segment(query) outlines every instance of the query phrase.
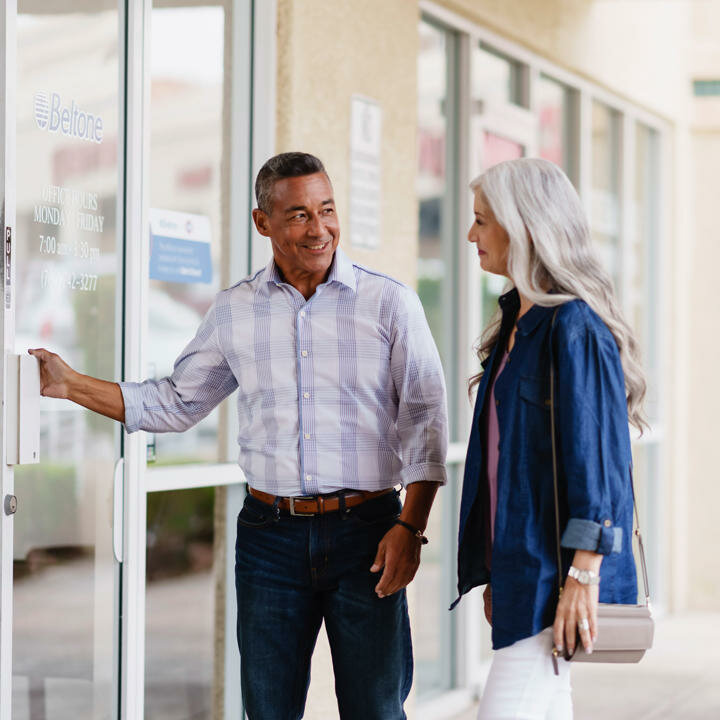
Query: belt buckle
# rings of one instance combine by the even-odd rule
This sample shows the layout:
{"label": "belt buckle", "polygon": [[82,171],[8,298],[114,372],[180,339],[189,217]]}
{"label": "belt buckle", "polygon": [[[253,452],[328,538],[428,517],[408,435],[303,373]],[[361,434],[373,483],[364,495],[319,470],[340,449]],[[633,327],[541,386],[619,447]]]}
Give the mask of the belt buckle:
{"label": "belt buckle", "polygon": [[297,500],[310,499],[308,498],[297,498],[291,496],[289,499],[290,508],[290,512],[291,516],[302,517],[311,517],[317,514],[313,512],[309,513],[295,512],[295,501]]}

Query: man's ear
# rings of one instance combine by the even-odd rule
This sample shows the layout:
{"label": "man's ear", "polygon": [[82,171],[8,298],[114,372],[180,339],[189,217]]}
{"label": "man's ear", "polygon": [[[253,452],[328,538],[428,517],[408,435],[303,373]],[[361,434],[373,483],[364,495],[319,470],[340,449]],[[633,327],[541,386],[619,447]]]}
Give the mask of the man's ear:
{"label": "man's ear", "polygon": [[256,228],[259,233],[266,237],[271,237],[269,219],[266,213],[262,210],[257,208],[252,210],[252,217]]}

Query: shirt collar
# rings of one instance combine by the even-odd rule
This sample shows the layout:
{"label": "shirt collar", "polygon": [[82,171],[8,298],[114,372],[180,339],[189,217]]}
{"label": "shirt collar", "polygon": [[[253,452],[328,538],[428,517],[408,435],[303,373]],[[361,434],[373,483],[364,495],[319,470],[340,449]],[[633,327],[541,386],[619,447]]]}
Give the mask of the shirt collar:
{"label": "shirt collar", "polygon": [[[534,331],[538,325],[554,308],[537,305],[533,305],[517,322],[518,333],[522,335],[528,335]],[[513,288],[501,296],[498,301],[505,320],[510,314],[514,319],[520,307],[520,297],[517,288]]]}
{"label": "shirt collar", "polygon": [[353,264],[349,257],[338,247],[335,252],[335,254],[328,278],[327,282],[328,284],[334,281],[339,282],[355,292],[357,289],[357,282]]}
{"label": "shirt collar", "polygon": [[[323,284],[327,285],[333,282],[337,282],[344,285],[355,292],[357,289],[357,283],[352,262],[344,252],[338,247],[335,251],[327,281]],[[286,282],[273,258],[272,257],[264,269],[262,280],[265,283],[278,285]]]}

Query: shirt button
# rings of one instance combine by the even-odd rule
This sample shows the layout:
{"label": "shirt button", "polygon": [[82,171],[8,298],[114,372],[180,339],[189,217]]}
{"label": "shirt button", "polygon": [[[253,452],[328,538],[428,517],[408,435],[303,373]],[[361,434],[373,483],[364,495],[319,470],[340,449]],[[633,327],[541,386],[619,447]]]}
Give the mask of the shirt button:
{"label": "shirt button", "polygon": [[301,353],[302,357],[306,357],[308,356],[308,352],[305,350],[304,349]]}
{"label": "shirt button", "polygon": [[310,397],[310,396],[309,392],[305,392],[304,391],[303,396],[305,399],[309,399]]}
{"label": "shirt button", "polygon": [[306,315],[305,311],[300,311],[300,313],[299,314],[301,318],[304,318]]}
{"label": "shirt button", "polygon": [[306,474],[306,481],[308,481],[308,482],[312,480],[312,476],[308,474],[307,476]]}
{"label": "shirt button", "polygon": [[497,398],[495,401],[496,406],[499,406],[500,402]]}
{"label": "shirt button", "polygon": [[612,524],[611,520],[607,519],[604,522],[604,526],[608,528],[612,526]]}
{"label": "shirt button", "polygon": [[309,433],[305,433],[304,436],[305,439],[308,440],[309,440],[311,436],[310,435]]}

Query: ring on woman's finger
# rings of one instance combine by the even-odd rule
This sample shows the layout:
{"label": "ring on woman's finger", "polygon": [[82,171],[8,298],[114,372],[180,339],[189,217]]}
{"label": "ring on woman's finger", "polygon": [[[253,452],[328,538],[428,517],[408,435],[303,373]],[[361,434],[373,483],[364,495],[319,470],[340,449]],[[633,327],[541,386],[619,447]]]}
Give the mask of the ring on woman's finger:
{"label": "ring on woman's finger", "polygon": [[582,631],[588,631],[589,629],[589,622],[587,618],[581,618],[578,622],[578,628]]}

